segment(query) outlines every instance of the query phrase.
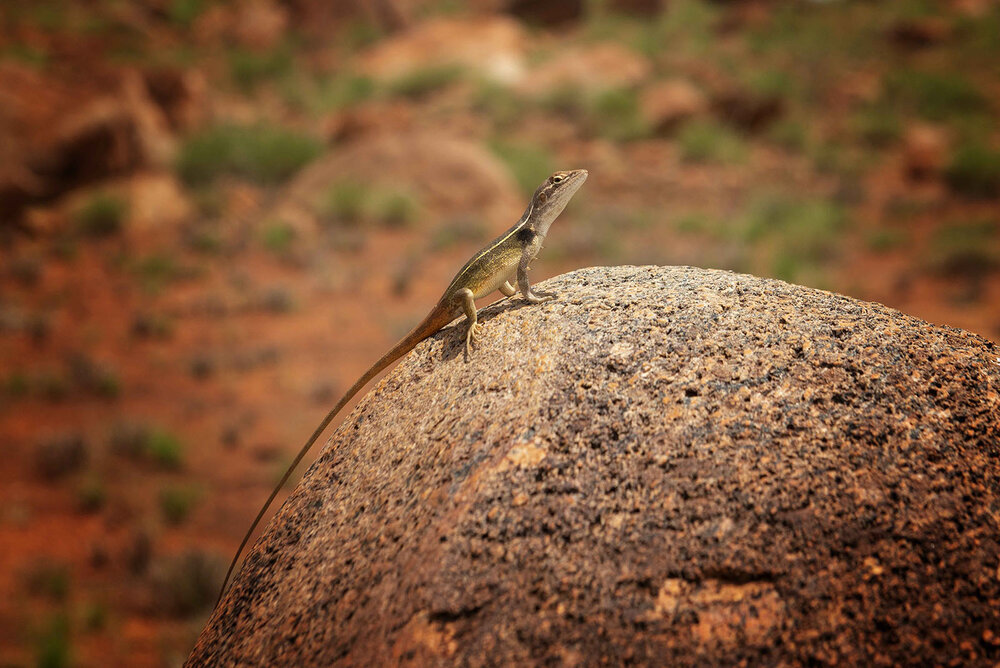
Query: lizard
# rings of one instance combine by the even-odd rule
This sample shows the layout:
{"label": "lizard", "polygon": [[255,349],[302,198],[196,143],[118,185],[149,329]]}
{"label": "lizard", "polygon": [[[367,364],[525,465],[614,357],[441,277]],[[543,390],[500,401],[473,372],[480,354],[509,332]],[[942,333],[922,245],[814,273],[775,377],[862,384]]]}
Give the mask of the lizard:
{"label": "lizard", "polygon": [[[227,571],[215,607],[220,603],[234,569],[248,541],[276,496],[297,466],[343,407],[374,378],[394,362],[411,351],[421,342],[439,331],[456,318],[465,315],[465,354],[467,360],[478,343],[482,325],[478,321],[475,301],[498,290],[506,297],[513,297],[518,291],[529,304],[538,304],[557,298],[554,293],[533,290],[528,279],[529,264],[538,254],[551,225],[589,176],[585,169],[553,172],[535,191],[528,205],[518,222],[479,251],[460,269],[429,314],[408,334],[365,371],[326,415],[288,467],[248,529]],[[517,288],[512,285],[511,279],[516,280]]]}

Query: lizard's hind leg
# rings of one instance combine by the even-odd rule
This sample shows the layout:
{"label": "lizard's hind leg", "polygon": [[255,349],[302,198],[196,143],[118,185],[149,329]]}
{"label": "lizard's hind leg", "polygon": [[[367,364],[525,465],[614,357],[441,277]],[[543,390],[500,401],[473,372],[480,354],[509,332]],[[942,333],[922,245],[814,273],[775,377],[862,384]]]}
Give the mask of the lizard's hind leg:
{"label": "lizard's hind leg", "polygon": [[467,288],[460,291],[459,296],[462,302],[462,307],[467,319],[466,340],[466,357],[470,357],[472,347],[478,344],[479,334],[481,327],[477,320],[477,311],[474,296],[471,290]]}

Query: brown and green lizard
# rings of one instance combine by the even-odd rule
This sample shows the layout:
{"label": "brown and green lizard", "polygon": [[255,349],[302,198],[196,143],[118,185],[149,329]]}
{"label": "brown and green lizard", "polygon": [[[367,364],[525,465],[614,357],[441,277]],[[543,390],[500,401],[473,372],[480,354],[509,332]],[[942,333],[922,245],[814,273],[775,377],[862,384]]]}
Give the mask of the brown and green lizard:
{"label": "brown and green lizard", "polygon": [[[530,263],[536,256],[551,225],[587,178],[587,170],[557,171],[538,187],[523,215],[517,223],[473,256],[456,275],[438,302],[420,324],[369,368],[354,384],[328,413],[299,452],[272,492],[247,531],[227,572],[216,605],[220,602],[233,571],[246,544],[277,494],[314,443],[344,406],[370,381],[390,365],[413,349],[418,343],[431,336],[464,313],[466,317],[465,344],[467,358],[477,343],[481,326],[478,322],[475,301],[497,290],[509,298],[519,290],[526,301],[535,304],[554,299],[555,294],[532,291],[527,274]],[[516,279],[517,289],[510,282]]]}

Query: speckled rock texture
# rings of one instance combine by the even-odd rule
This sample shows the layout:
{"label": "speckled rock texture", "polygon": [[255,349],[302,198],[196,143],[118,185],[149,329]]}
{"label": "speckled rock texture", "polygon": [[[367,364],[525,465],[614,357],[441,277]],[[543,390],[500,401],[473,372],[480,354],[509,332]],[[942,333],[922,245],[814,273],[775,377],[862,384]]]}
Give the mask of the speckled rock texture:
{"label": "speckled rock texture", "polygon": [[621,267],[578,270],[541,284],[560,299],[538,307],[507,299],[484,309],[481,347],[464,362],[461,322],[420,345],[347,418],[265,532],[189,658],[189,666],[464,665],[893,665],[995,665],[1000,651],[1000,348],[972,333],[932,325],[880,305],[755,277],[684,267]]}

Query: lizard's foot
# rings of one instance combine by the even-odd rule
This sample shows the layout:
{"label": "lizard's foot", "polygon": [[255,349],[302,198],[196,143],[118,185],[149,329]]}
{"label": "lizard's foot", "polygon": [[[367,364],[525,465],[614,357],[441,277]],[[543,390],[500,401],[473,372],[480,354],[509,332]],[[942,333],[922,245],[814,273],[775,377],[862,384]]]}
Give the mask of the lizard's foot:
{"label": "lizard's foot", "polygon": [[467,328],[466,337],[466,353],[467,357],[471,355],[471,351],[473,347],[478,346],[479,338],[479,334],[482,326],[476,322],[471,322]]}
{"label": "lizard's foot", "polygon": [[557,295],[555,293],[531,291],[526,297],[526,301],[531,304],[539,304],[556,299]]}

